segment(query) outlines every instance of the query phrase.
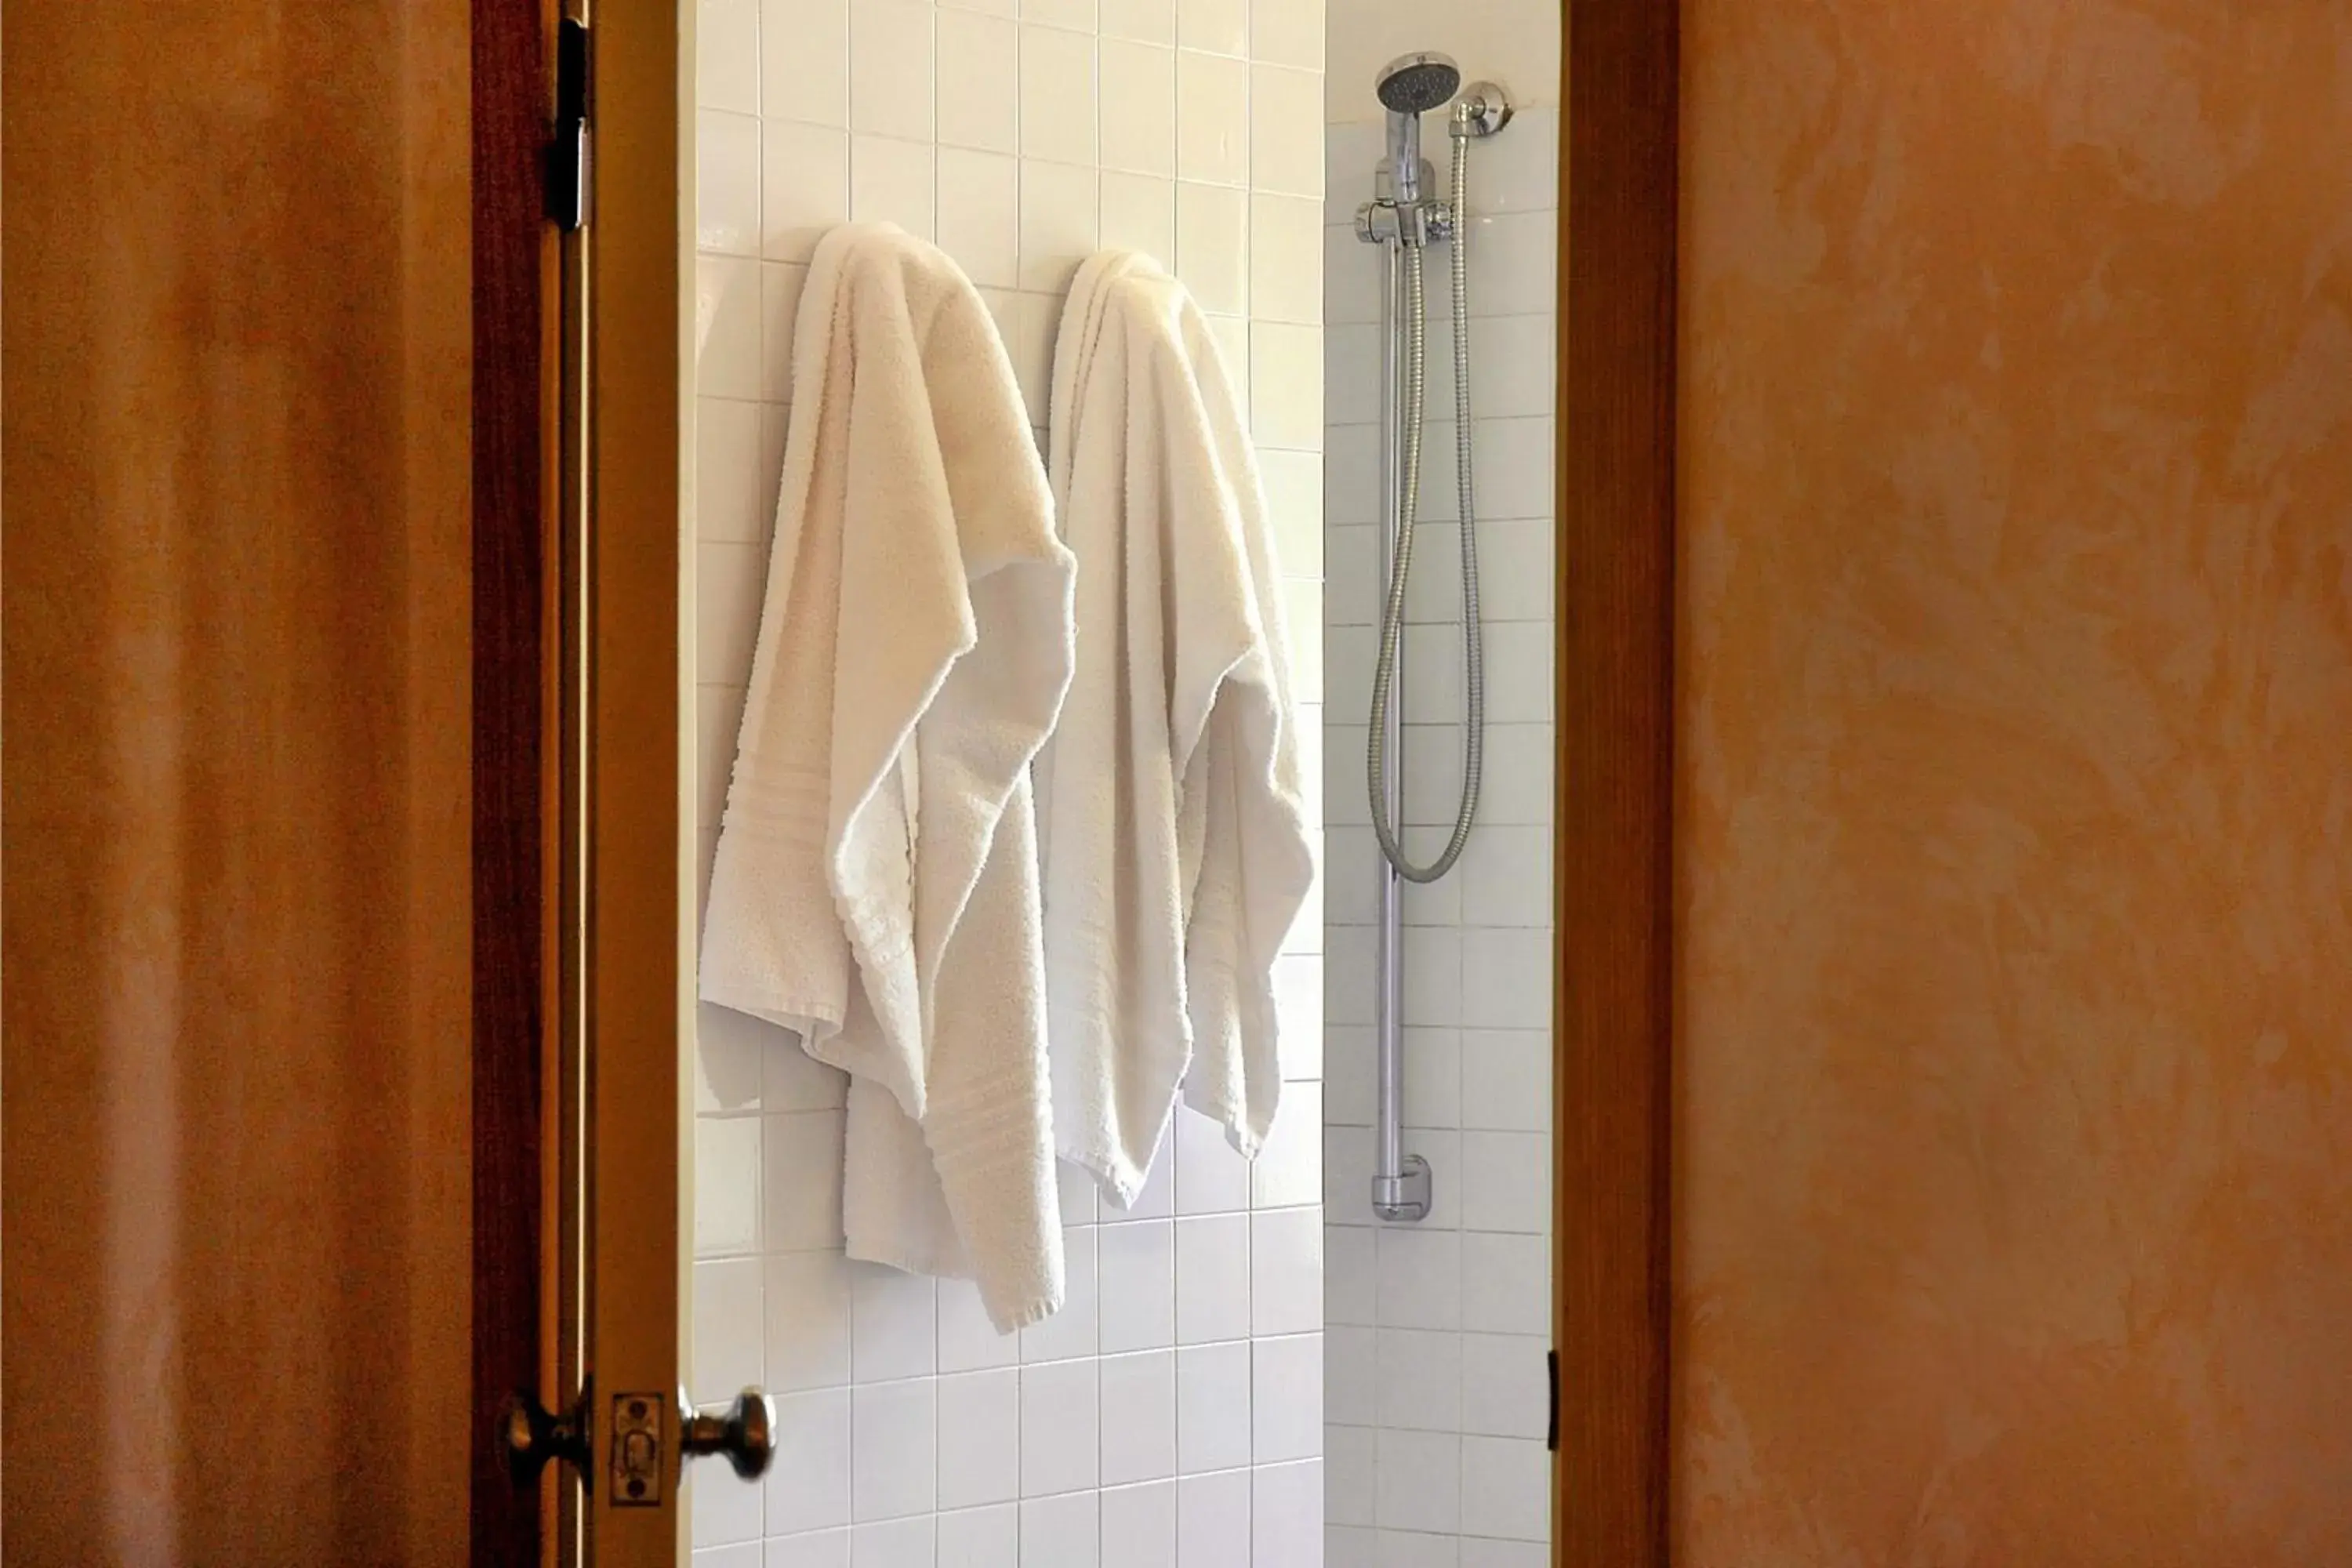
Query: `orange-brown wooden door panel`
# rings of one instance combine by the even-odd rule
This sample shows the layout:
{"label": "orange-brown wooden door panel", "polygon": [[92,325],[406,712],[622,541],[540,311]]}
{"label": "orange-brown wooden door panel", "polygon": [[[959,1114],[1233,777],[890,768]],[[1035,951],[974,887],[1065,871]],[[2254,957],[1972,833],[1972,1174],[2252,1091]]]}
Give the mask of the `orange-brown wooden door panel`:
{"label": "orange-brown wooden door panel", "polygon": [[5,1537],[12,1562],[455,1563],[467,1558],[469,1394],[469,757],[467,7],[464,0],[175,5],[8,5],[5,89]]}

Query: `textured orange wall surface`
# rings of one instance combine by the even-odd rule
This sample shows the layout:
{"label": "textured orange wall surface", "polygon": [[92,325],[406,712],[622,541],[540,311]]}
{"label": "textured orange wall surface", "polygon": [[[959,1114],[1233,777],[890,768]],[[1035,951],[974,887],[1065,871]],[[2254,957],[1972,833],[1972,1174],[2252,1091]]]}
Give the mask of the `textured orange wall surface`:
{"label": "textured orange wall surface", "polygon": [[1677,1568],[2352,1563],[2352,6],[2336,0],[1693,0],[1686,5],[1683,611],[1675,1521]]}

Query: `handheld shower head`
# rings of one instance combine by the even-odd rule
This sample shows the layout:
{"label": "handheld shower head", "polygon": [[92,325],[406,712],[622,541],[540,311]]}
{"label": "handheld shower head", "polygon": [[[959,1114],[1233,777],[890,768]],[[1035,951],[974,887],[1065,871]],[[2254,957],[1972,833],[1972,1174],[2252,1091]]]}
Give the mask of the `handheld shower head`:
{"label": "handheld shower head", "polygon": [[1384,108],[1394,113],[1417,116],[1449,101],[1461,83],[1461,72],[1454,59],[1436,52],[1417,52],[1402,56],[1383,67],[1376,77],[1375,92]]}
{"label": "handheld shower head", "polygon": [[1375,93],[1387,112],[1387,174],[1392,199],[1401,205],[1421,200],[1422,171],[1420,115],[1449,102],[1461,82],[1461,69],[1449,57],[1434,52],[1416,52],[1399,57],[1381,68],[1375,79]]}

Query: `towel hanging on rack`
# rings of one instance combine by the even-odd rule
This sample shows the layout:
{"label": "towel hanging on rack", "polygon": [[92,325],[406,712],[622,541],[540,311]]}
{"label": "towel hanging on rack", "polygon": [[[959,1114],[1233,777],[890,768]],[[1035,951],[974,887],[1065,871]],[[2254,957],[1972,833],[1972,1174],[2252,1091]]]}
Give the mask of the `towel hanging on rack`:
{"label": "towel hanging on rack", "polygon": [[1108,252],[1082,266],[1064,310],[1056,347],[1050,426],[1050,472],[1062,537],[1076,557],[1076,664],[1059,726],[1036,764],[1055,1124],[1060,1152],[1091,1171],[1122,1208],[1138,1196],[1182,1085],[1186,1102],[1223,1124],[1235,1148],[1254,1157],[1271,1126],[1280,1091],[1272,967],[1314,879],[1276,560],[1252,447],[1205,321],[1183,288],[1147,257]]}
{"label": "towel hanging on rack", "polygon": [[1030,762],[1054,723],[1071,674],[1073,561],[1053,531],[1050,498],[1011,368],[980,296],[942,252],[888,226],[844,226],[818,244],[794,326],[792,417],[761,624],[710,888],[700,969],[701,996],[799,1031],[808,1053],[851,1074],[843,1215],[849,1255],[923,1273],[971,1275],[1000,1331],[1039,1320],[1061,1305],[1064,1276],[1049,1101]]}

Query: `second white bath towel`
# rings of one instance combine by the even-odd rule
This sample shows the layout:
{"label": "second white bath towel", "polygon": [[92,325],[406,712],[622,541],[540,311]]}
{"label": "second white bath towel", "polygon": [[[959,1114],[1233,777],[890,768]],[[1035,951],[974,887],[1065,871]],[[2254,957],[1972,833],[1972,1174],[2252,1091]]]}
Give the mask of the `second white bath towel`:
{"label": "second white bath towel", "polygon": [[1236,1149],[1254,1157],[1272,1123],[1280,1090],[1272,966],[1313,880],[1276,567],[1253,451],[1205,321],[1180,284],[1145,257],[1110,252],[1081,268],[1061,318],[1053,384],[1049,468],[1063,538],[1077,560],[1076,670],[1058,729],[1036,764],[1055,1126],[1061,1153],[1092,1171],[1117,1205],[1131,1205],[1163,1140],[1181,1083],[1188,1103],[1223,1123]]}

